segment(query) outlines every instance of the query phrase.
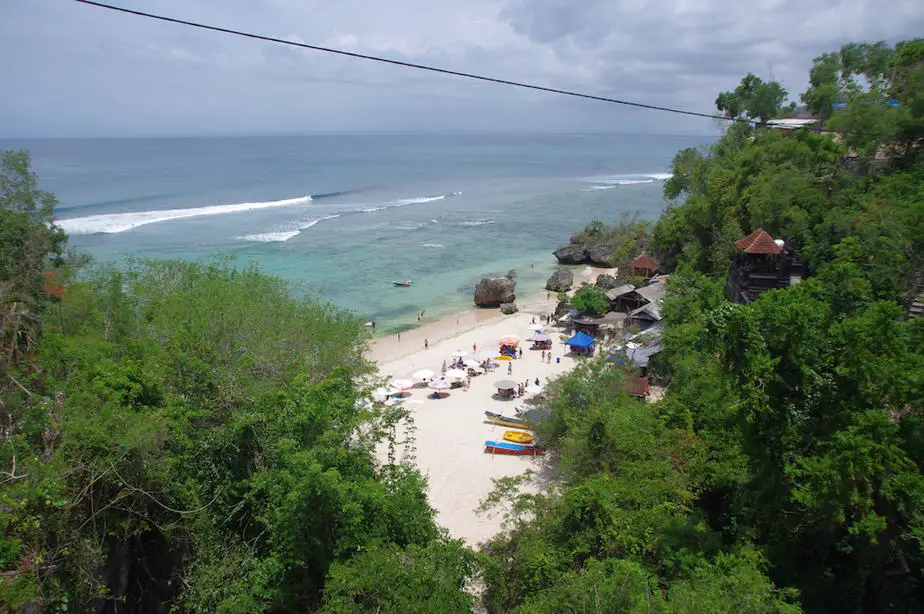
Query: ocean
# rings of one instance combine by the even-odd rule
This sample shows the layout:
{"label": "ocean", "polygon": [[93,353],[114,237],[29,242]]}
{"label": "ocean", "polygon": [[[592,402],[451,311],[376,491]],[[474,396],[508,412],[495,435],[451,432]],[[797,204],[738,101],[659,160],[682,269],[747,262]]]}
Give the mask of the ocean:
{"label": "ocean", "polygon": [[[290,281],[295,292],[317,295],[377,323],[377,331],[399,330],[416,324],[416,314],[425,309],[429,319],[471,307],[474,284],[482,277],[517,269],[520,286],[536,291],[557,263],[551,252],[592,219],[612,221],[625,211],[653,221],[665,206],[661,190],[678,149],[709,143],[714,137],[599,135],[320,135],[295,137],[134,139],[0,140],[0,149],[29,148],[41,187],[55,193],[60,202],[56,213],[60,225],[69,233],[71,245],[101,261],[119,260],[128,256],[206,260],[218,254],[235,256],[239,264],[255,262],[264,270]],[[414,280],[410,288],[393,287],[392,280]]]}

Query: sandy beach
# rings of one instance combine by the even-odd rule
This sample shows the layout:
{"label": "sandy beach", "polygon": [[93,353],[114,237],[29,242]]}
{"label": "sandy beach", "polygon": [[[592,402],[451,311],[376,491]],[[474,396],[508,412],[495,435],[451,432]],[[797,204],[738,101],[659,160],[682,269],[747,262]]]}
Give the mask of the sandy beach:
{"label": "sandy beach", "polygon": [[[524,340],[533,333],[529,328],[531,322],[543,323],[545,315],[554,312],[556,296],[543,293],[519,302],[520,312],[506,317],[495,309],[473,309],[401,334],[378,339],[370,350],[370,358],[378,362],[381,376],[398,379],[412,379],[412,374],[421,369],[430,369],[439,375],[444,361],[451,365],[450,353],[460,350],[471,353],[473,348],[497,350],[497,340],[506,335],[516,335],[522,340],[523,358],[513,361],[502,361],[496,370],[472,378],[470,389],[455,388],[445,399],[431,399],[427,388],[412,388],[404,402],[413,418],[416,429],[415,464],[429,481],[428,496],[431,504],[437,511],[437,521],[453,535],[474,547],[501,531],[502,513],[480,514],[474,510],[493,488],[492,479],[518,475],[528,470],[540,471],[546,457],[521,457],[484,454],[484,441],[502,439],[505,428],[484,422],[484,410],[513,415],[515,406],[530,399],[496,400],[493,383],[500,379],[546,383],[571,369],[575,361],[562,342],[564,333],[555,326],[545,329],[553,341],[551,362],[542,362],[540,351],[528,349],[532,344]],[[588,267],[575,271],[575,286],[584,281],[593,281],[599,271]],[[508,364],[512,365],[512,373],[508,375]]]}

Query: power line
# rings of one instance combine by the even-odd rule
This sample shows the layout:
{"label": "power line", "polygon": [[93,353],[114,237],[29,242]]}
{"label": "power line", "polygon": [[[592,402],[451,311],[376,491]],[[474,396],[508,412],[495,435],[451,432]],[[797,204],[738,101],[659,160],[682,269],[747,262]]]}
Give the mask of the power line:
{"label": "power line", "polygon": [[563,95],[639,108],[673,113],[697,117],[730,121],[735,119],[729,117],[630,101],[543,86],[419,64],[292,41],[179,19],[116,6],[90,0],[74,0],[80,3],[110,10],[166,22],[258,40],[366,60],[487,82]]}
{"label": "power line", "polygon": [[[91,0],[73,0],[79,3],[109,10],[165,22],[257,40],[366,60],[497,84],[604,102],[637,108],[673,113],[689,116],[759,125],[758,121],[636,102],[543,86],[414,63],[293,41],[230,29],[121,7]],[[825,130],[830,133],[880,137],[887,137],[891,135],[869,133],[850,130]]]}

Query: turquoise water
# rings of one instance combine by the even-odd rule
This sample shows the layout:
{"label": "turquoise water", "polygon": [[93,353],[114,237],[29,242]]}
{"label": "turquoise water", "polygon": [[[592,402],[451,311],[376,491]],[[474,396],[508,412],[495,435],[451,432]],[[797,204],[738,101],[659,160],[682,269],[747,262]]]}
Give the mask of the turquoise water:
{"label": "turquoise water", "polygon": [[[216,254],[234,254],[292,282],[297,292],[314,293],[377,322],[379,331],[414,324],[421,309],[434,317],[470,306],[474,283],[483,276],[518,269],[522,287],[536,288],[556,263],[551,251],[593,218],[611,220],[627,210],[653,220],[663,208],[662,186],[674,154],[681,148],[710,142],[712,137],[625,136],[517,136],[328,135],[304,137],[0,141],[0,148],[29,148],[43,188],[54,191],[60,201],[58,217],[74,246],[105,262],[130,255],[201,260]],[[415,280],[411,288],[393,288],[391,280]]]}

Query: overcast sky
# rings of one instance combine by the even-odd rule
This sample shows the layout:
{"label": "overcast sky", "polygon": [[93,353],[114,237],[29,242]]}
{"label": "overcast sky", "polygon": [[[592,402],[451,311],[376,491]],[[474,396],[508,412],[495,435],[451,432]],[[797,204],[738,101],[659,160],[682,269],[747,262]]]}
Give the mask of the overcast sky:
{"label": "overcast sky", "polygon": [[[599,132],[707,134],[716,130],[713,120],[701,120],[497,86],[232,37],[106,11],[67,0],[0,0],[0,136],[98,136],[303,133],[339,131],[458,131]],[[111,0],[112,4],[282,38],[625,99],[712,112],[717,92],[733,88],[747,71],[780,80],[795,98],[805,88],[812,57],[851,41],[902,40],[924,33],[924,0],[341,0]]]}

